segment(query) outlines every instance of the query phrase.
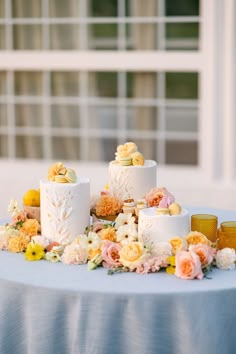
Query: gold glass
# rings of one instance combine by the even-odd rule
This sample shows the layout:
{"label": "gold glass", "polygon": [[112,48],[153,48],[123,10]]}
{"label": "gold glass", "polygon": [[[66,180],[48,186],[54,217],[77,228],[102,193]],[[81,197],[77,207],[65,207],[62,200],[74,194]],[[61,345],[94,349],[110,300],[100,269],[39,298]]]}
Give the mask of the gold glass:
{"label": "gold glass", "polygon": [[193,231],[197,231],[203,233],[210,241],[215,242],[217,237],[217,231],[218,217],[214,215],[206,214],[196,214],[191,216],[191,230]]}
{"label": "gold glass", "polygon": [[219,249],[222,249],[226,247],[233,248],[236,250],[236,221],[225,221],[227,222],[222,222],[218,231],[218,241],[217,245]]}

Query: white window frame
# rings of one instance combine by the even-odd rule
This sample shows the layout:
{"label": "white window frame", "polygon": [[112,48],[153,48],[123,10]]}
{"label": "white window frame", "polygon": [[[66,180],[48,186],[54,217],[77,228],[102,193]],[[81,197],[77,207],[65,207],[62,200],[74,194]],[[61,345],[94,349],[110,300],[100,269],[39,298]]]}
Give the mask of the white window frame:
{"label": "white window frame", "polygon": [[[200,82],[199,139],[199,166],[195,167],[162,166],[159,170],[159,178],[163,184],[179,186],[179,190],[189,188],[196,202],[203,200],[198,196],[199,192],[204,193],[204,188],[209,191],[209,197],[214,202],[228,191],[235,193],[234,200],[230,205],[236,205],[236,190],[235,186],[236,178],[236,141],[235,137],[236,129],[235,118],[236,114],[235,103],[235,65],[234,61],[236,57],[235,40],[235,32],[236,5],[234,0],[200,0],[201,18],[200,49],[196,51],[173,51],[169,52],[163,51],[137,51],[133,52],[119,51],[66,51],[0,51],[0,70],[12,72],[16,70],[65,71],[150,71],[199,72]],[[188,186],[182,181],[189,181]]]}

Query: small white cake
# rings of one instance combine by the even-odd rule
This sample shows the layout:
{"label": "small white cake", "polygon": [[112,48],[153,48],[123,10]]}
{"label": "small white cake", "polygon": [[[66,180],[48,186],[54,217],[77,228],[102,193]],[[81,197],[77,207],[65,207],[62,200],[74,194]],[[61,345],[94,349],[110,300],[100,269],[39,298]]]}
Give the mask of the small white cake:
{"label": "small white cake", "polygon": [[131,197],[136,201],[139,199],[144,197],[147,192],[152,188],[156,186],[156,176],[157,165],[155,161],[151,160],[145,160],[144,165],[136,165],[124,166],[120,165],[117,161],[110,162],[109,167],[109,179],[110,193],[114,196],[119,199],[124,200]]}
{"label": "small white cake", "polygon": [[46,180],[40,180],[40,194],[41,216],[41,225],[42,235],[46,237],[51,241],[55,241],[59,243],[66,244],[74,240],[79,234],[84,233],[84,229],[89,225],[90,219],[90,183],[88,178],[83,178],[79,177],[75,183],[59,183]]}
{"label": "small white cake", "polygon": [[152,242],[167,241],[176,236],[182,237],[187,235],[190,231],[190,223],[189,214],[187,210],[183,208],[179,215],[157,215],[157,208],[153,207],[140,210],[139,215],[138,232],[138,236],[140,240],[149,238]]}

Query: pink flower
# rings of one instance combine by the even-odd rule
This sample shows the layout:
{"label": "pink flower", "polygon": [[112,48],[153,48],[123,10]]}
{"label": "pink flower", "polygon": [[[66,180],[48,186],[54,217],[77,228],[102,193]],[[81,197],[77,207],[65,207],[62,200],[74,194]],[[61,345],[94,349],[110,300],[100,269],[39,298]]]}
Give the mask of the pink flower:
{"label": "pink flower", "polygon": [[[167,207],[172,203],[173,203],[175,199],[173,195],[170,193],[169,193],[167,189],[163,187],[161,188],[156,187],[156,188],[151,189],[147,195],[146,194],[145,198],[149,207],[159,206],[162,207]],[[163,203],[161,205],[161,203],[163,199]]]}
{"label": "pink flower", "polygon": [[157,272],[163,267],[167,267],[168,263],[167,262],[167,257],[164,255],[160,255],[162,256],[156,256],[148,258],[146,261],[138,265],[136,269],[136,272],[140,274],[146,274],[152,272]]}
{"label": "pink flower", "polygon": [[213,260],[216,253],[216,250],[212,248],[206,244],[197,244],[195,245],[190,245],[189,248],[190,252],[195,252],[193,253],[197,254],[200,259],[200,260],[202,267],[205,267],[212,263]]}
{"label": "pink flower", "polygon": [[180,278],[185,279],[195,279],[193,278],[201,279],[203,278],[203,274],[201,266],[201,262],[199,257],[196,253],[188,251],[178,251],[176,255],[176,264],[175,275]]}
{"label": "pink flower", "polygon": [[66,246],[63,254],[61,257],[61,261],[66,264],[82,264],[87,262],[88,254],[88,249],[78,244],[71,244],[67,246]]}
{"label": "pink flower", "polygon": [[121,248],[122,247],[118,244],[108,240],[104,240],[102,246],[102,257],[104,261],[103,264],[103,266],[107,268],[111,268],[118,267],[122,265],[120,261],[120,257],[119,252]]}

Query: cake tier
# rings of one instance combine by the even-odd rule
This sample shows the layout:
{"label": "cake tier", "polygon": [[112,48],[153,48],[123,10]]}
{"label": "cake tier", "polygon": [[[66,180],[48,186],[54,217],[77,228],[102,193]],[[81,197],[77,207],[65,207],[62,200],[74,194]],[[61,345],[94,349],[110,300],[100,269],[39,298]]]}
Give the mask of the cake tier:
{"label": "cake tier", "polygon": [[169,241],[173,237],[178,236],[182,237],[187,235],[189,233],[190,229],[189,214],[187,210],[183,209],[180,215],[157,215],[156,212],[157,208],[153,207],[154,208],[147,208],[139,211],[138,236],[140,240],[147,238],[154,242],[163,241]]}
{"label": "cake tier", "polygon": [[90,183],[88,178],[79,178],[76,183],[57,183],[44,180],[40,181],[41,216],[41,226],[42,234],[51,241],[55,241],[64,244],[71,242],[78,235],[84,232],[85,227],[89,225],[90,219]]}
{"label": "cake tier", "polygon": [[120,199],[125,200],[129,198],[133,198],[136,201],[141,198],[152,188],[156,187],[156,173],[157,165],[155,161],[151,160],[146,160],[143,166],[122,166],[115,161],[110,162],[109,167],[109,183],[111,194]]}

